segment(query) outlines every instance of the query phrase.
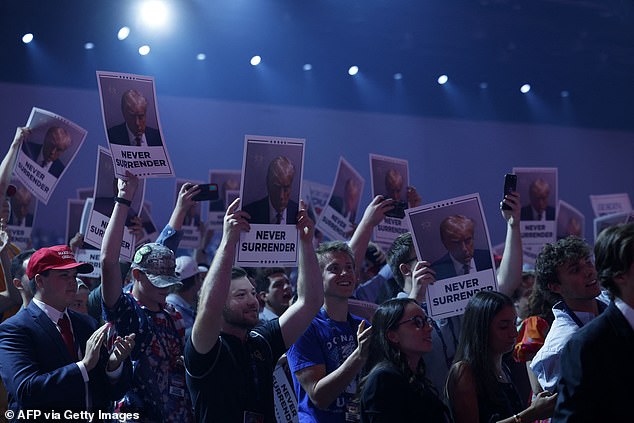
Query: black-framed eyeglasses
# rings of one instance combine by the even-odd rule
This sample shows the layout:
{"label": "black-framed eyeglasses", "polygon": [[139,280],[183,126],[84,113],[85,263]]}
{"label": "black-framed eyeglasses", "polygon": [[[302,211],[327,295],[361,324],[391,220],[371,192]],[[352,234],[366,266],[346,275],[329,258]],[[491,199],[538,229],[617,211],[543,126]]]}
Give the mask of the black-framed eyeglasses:
{"label": "black-framed eyeglasses", "polygon": [[425,328],[427,326],[433,326],[433,319],[428,316],[423,316],[417,315],[398,323],[397,327],[401,325],[409,322],[413,322],[415,326],[419,329]]}

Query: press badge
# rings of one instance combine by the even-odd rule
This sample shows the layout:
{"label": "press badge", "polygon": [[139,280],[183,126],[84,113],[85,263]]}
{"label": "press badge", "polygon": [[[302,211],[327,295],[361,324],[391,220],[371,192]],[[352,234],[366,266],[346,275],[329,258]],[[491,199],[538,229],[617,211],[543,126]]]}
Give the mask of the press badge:
{"label": "press badge", "polygon": [[182,398],[186,397],[185,396],[185,391],[184,389],[185,385],[184,378],[173,376],[170,380],[169,390],[169,394],[172,395]]}
{"label": "press badge", "polygon": [[243,422],[244,423],[264,423],[264,415],[256,412],[246,411],[244,411]]}
{"label": "press badge", "polygon": [[354,398],[346,403],[345,418],[345,423],[355,423],[360,422],[360,403],[358,398]]}

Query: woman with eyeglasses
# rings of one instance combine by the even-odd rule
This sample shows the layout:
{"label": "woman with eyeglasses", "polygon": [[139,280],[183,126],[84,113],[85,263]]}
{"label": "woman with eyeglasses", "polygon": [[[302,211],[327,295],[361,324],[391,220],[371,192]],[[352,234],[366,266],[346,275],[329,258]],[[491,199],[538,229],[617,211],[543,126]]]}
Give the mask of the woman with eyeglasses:
{"label": "woman with eyeglasses", "polygon": [[491,291],[480,291],[470,299],[464,313],[458,349],[448,376],[446,388],[453,419],[457,423],[488,423],[492,422],[513,423],[526,423],[552,416],[557,396],[544,391],[539,394],[526,410],[510,377],[509,369],[502,364],[502,356],[513,349],[517,337],[515,308],[512,300],[502,293]]}
{"label": "woman with eyeglasses", "polygon": [[432,345],[432,333],[431,320],[414,299],[393,299],[385,302],[377,309],[372,320],[373,331],[371,336],[369,357],[365,367],[366,375],[362,380],[360,397],[361,423],[392,422],[440,422],[445,423],[450,421],[449,412],[425,376],[425,364],[422,358],[423,353],[431,351]]}

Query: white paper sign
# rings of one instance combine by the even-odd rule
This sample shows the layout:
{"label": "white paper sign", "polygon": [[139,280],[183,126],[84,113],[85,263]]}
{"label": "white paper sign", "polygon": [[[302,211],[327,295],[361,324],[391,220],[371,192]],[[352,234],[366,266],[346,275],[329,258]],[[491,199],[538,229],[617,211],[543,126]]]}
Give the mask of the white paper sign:
{"label": "white paper sign", "polygon": [[31,129],[31,134],[23,143],[17,158],[14,172],[24,184],[40,201],[47,204],[59,181],[76,155],[87,134],[86,130],[66,118],[45,110],[33,107],[26,126]]}
{"label": "white paper sign", "polygon": [[464,309],[470,298],[480,290],[497,290],[497,284],[487,225],[481,204],[479,194],[472,194],[405,210],[413,238],[418,260],[430,261],[436,275],[436,283],[428,286],[426,298],[429,315],[435,319],[446,318],[464,313]]}
{"label": "white paper sign", "polygon": [[244,157],[242,170],[243,180],[241,188],[242,209],[250,215],[250,231],[241,233],[236,260],[236,265],[251,267],[296,266],[299,254],[297,246],[299,238],[296,226],[302,177],[305,140],[300,139],[252,136],[246,135],[245,140]]}
{"label": "white paper sign", "polygon": [[105,132],[112,154],[116,177],[125,177],[125,172],[129,171],[141,178],[164,177],[171,177],[176,176],[166,147],[159,117],[154,77],[128,74],[97,71],[97,77]]}
{"label": "white paper sign", "polygon": [[611,214],[629,212],[633,209],[630,201],[629,194],[625,193],[616,193],[618,194],[594,195],[590,195],[590,199],[595,217],[599,217]]}
{"label": "white paper sign", "polygon": [[[370,161],[372,194],[373,198],[378,195],[382,195],[386,198],[390,198],[405,203],[403,208],[407,208],[407,188],[409,185],[409,174],[408,161],[396,158],[372,154],[369,157]],[[374,229],[374,240],[381,245],[390,245],[399,235],[408,231],[407,224],[402,217],[388,216]]]}

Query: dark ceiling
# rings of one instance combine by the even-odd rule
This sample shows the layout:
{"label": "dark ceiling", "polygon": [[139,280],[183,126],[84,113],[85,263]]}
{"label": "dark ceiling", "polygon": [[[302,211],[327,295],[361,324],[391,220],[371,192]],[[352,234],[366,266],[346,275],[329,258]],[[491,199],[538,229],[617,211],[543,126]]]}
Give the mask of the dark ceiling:
{"label": "dark ceiling", "polygon": [[[634,0],[222,0],[195,0],[167,1],[171,8],[172,30],[151,33],[138,26],[134,11],[138,2],[117,0],[4,0],[0,2],[0,81],[96,89],[95,70],[126,72],[155,76],[158,94],[278,104],[478,120],[493,120],[629,130],[634,130]],[[119,42],[115,32],[125,24],[133,30],[129,38]],[[27,46],[19,40],[25,32],[33,32],[36,40]],[[143,57],[136,52],[140,44],[150,44],[152,53]],[[263,57],[262,65],[253,68],[248,60],[257,53]],[[440,86],[435,82],[440,74],[448,74],[450,83]],[[361,73],[351,78],[346,72],[351,65],[358,65]],[[533,87],[528,95],[522,95],[518,89],[526,82]],[[207,55],[205,62],[194,59],[200,51]],[[93,51],[82,48],[87,41],[95,44]],[[312,71],[302,71],[305,62],[313,65]],[[394,80],[394,73],[402,73],[402,80]],[[569,91],[569,97],[562,98],[561,91]]]}

